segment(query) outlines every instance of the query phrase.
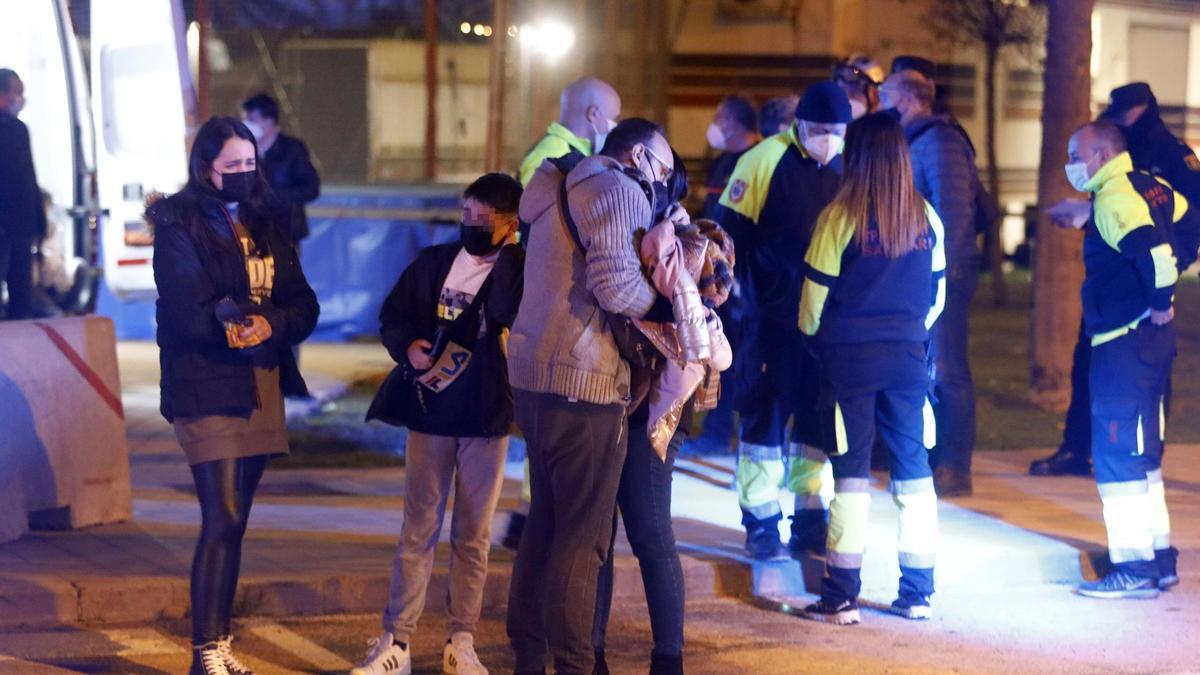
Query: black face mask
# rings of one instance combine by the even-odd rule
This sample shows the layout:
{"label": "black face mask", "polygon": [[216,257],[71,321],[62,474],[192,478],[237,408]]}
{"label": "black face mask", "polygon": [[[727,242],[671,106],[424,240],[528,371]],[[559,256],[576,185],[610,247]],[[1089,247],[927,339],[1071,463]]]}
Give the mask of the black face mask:
{"label": "black face mask", "polygon": [[672,205],[666,182],[656,181],[651,184],[653,192],[651,204],[654,213],[653,224],[661,222],[666,216]]}
{"label": "black face mask", "polygon": [[500,247],[492,243],[493,229],[486,227],[468,226],[463,223],[460,227],[460,241],[464,249],[470,254],[477,257],[484,257]]}
{"label": "black face mask", "polygon": [[665,218],[672,205],[668,185],[662,181],[648,181],[644,173],[640,169],[629,167],[623,167],[623,172],[628,176],[634,179],[642,188],[647,197],[653,212],[651,227]]}
{"label": "black face mask", "polygon": [[228,173],[222,174],[222,182],[223,186],[218,192],[226,202],[235,202],[240,203],[249,199],[253,192],[253,188],[257,178],[257,172],[254,168],[245,172]]}

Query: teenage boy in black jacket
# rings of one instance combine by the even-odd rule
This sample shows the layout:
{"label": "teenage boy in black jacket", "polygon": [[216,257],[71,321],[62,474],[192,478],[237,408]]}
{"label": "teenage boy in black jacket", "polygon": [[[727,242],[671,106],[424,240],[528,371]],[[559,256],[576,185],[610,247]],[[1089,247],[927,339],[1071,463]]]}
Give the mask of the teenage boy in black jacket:
{"label": "teenage boy in black jacket", "polygon": [[383,618],[383,633],[354,675],[388,675],[408,673],[411,661],[408,644],[422,610],[451,484],[455,490],[451,544],[448,639],[443,656],[447,671],[467,675],[487,675],[474,651],[472,635],[480,613],[490,545],[491,523],[502,485],[513,407],[507,374],[506,340],[523,292],[524,250],[514,243],[522,188],[511,176],[495,173],[481,177],[465,190],[460,242],[426,248],[405,271],[381,309],[382,342],[399,365],[374,400],[367,417],[408,427],[403,527],[393,569],[390,599]]}

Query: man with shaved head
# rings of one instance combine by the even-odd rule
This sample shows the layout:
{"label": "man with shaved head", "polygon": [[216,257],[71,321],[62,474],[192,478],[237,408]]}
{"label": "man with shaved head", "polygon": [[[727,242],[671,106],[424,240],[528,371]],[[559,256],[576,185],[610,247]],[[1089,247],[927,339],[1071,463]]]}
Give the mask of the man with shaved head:
{"label": "man with shaved head", "polygon": [[[519,167],[518,178],[523,188],[527,187],[540,165],[547,160],[555,160],[571,155],[568,161],[560,164],[564,168],[570,168],[583,159],[599,152],[609,132],[615,127],[621,111],[621,98],[611,85],[597,78],[588,76],[580,79],[567,86],[561,94],[559,120],[549,126],[545,135],[528,153]],[[518,511],[513,511],[502,544],[516,551],[525,524],[530,494],[528,463],[527,462]],[[522,222],[520,230],[520,241],[525,244],[529,238],[529,224]]]}
{"label": "man with shaved head", "polygon": [[1083,596],[1106,599],[1151,598],[1178,582],[1175,549],[1170,546],[1170,527],[1161,474],[1164,395],[1176,347],[1173,300],[1178,272],[1196,259],[1196,217],[1185,200],[1164,181],[1135,168],[1119,128],[1104,119],[1081,127],[1069,140],[1066,173],[1074,189],[1092,194],[1092,214],[1085,227],[1084,252],[1085,278],[1081,292],[1085,332],[1091,348],[1089,377],[1095,474],[1103,506],[1112,570],[1099,581],[1083,583],[1077,590]]}
{"label": "man with shaved head", "polygon": [[627,450],[628,430],[627,406],[634,395],[632,372],[638,360],[619,347],[612,325],[617,317],[672,321],[671,302],[657,293],[644,274],[634,243],[635,233],[669,221],[656,213],[655,194],[666,195],[666,185],[675,170],[674,155],[661,126],[638,118],[622,120],[600,152],[581,161],[566,174],[556,163],[542,162],[522,197],[518,216],[531,224],[522,301],[508,341],[509,374],[518,425],[526,441],[532,489],[530,511],[513,567],[508,606],[507,630],[516,656],[515,674],[543,673],[546,648],[553,654],[556,673],[592,674],[596,663],[593,638],[599,572],[610,553],[618,491]]}
{"label": "man with shaved head", "polygon": [[585,158],[599,152],[608,134],[615,126],[621,111],[621,98],[611,85],[595,77],[584,77],[567,86],[561,94],[559,120],[549,126],[545,135],[531,150],[522,162],[519,171],[519,179],[523,187],[527,186],[539,166],[547,159],[555,159],[576,151]]}

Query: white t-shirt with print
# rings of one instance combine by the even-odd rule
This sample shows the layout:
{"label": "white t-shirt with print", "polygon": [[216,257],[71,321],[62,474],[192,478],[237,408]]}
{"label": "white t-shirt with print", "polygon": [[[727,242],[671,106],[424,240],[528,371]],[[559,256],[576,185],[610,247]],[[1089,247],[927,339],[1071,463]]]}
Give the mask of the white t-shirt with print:
{"label": "white t-shirt with print", "polygon": [[494,266],[499,254],[499,250],[484,257],[475,257],[462,248],[455,257],[440,294],[437,311],[439,320],[449,322],[456,320],[471,304]]}

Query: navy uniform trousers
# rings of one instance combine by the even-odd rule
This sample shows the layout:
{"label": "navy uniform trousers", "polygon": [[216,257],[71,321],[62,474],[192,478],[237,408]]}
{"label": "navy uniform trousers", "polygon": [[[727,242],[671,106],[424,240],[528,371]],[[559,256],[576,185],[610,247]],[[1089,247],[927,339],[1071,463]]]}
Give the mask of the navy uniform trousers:
{"label": "navy uniform trousers", "polygon": [[910,601],[927,600],[934,591],[934,565],[939,536],[937,506],[927,448],[933,445],[935,430],[932,410],[927,400],[928,380],[926,347],[922,342],[897,342],[826,346],[822,357],[836,400],[834,439],[830,445],[838,454],[831,456],[836,494],[831,505],[823,598],[835,604],[859,596],[870,501],[868,489],[871,453],[877,433],[881,435],[890,455],[891,471],[890,491],[899,510],[899,598]]}
{"label": "navy uniform trousers", "polygon": [[1108,537],[1110,559],[1117,569],[1137,576],[1155,578],[1160,576],[1156,557],[1174,556],[1170,543],[1170,526],[1163,485],[1161,466],[1165,428],[1164,397],[1176,347],[1174,322],[1159,327],[1144,319],[1137,328],[1115,339],[1092,347],[1089,381],[1091,397],[1093,461]]}

